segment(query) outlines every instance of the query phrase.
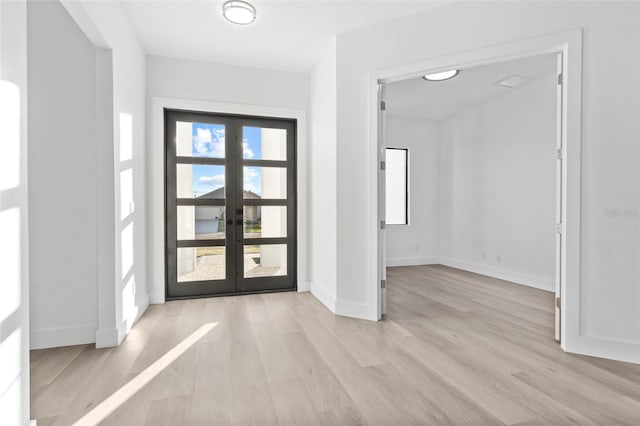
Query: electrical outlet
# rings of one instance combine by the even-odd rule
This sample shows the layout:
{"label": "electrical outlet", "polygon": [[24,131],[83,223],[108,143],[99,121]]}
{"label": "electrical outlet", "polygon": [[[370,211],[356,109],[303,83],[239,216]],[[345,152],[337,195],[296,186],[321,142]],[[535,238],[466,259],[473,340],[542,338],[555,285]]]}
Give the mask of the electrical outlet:
{"label": "electrical outlet", "polygon": [[496,261],[499,263],[501,263],[502,259],[501,255],[497,255],[499,256],[496,256]]}
{"label": "electrical outlet", "polygon": [[486,252],[482,252],[481,257],[483,258],[481,259],[485,259],[487,258],[487,254]]}

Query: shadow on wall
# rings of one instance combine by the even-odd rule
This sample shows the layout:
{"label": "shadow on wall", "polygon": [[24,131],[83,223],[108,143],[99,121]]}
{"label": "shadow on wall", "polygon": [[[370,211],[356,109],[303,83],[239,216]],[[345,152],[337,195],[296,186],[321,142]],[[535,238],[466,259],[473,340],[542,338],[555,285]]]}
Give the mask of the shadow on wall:
{"label": "shadow on wall", "polygon": [[26,241],[27,236],[22,234],[26,216],[21,201],[21,194],[25,191],[21,188],[20,173],[21,148],[20,143],[20,90],[18,86],[8,81],[0,80],[0,263],[0,281],[2,292],[0,299],[0,397],[0,418],[8,424],[20,424],[22,414],[25,410],[22,385],[23,381],[22,360],[28,359],[23,339],[28,338],[28,330],[23,330],[22,315],[22,261],[21,254],[23,250],[22,241]]}
{"label": "shadow on wall", "polygon": [[119,286],[121,290],[122,321],[126,327],[126,333],[130,330],[138,315],[139,308],[136,304],[136,285],[134,271],[134,237],[135,207],[133,195],[134,182],[133,163],[133,118],[131,114],[119,113],[119,160],[118,164],[120,185],[120,207],[119,226],[121,251],[120,268],[121,273]]}

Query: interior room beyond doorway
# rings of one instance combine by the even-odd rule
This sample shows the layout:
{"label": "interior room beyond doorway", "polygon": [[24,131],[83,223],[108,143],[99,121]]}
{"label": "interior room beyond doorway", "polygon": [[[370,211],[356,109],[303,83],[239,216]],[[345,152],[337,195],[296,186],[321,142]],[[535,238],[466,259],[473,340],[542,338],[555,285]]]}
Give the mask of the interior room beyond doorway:
{"label": "interior room beyond doorway", "polygon": [[[407,224],[388,224],[386,231],[386,263],[388,267],[438,264],[551,292],[556,292],[558,257],[556,226],[558,221],[559,195],[557,144],[558,114],[558,55],[553,53],[465,69],[443,81],[430,81],[421,77],[385,84],[384,146],[407,151]],[[448,285],[432,292],[450,296],[459,290],[450,287],[463,284],[454,278]],[[387,211],[398,208],[392,205],[397,184],[387,183]],[[479,286],[468,293],[469,298],[488,297]],[[402,284],[394,282],[400,271],[388,274],[388,288]],[[423,276],[408,268],[410,280],[421,280]],[[387,159],[387,174],[397,167]],[[553,293],[547,309],[553,312]],[[390,297],[389,303],[401,303],[397,297]],[[549,326],[553,331],[553,314]]]}

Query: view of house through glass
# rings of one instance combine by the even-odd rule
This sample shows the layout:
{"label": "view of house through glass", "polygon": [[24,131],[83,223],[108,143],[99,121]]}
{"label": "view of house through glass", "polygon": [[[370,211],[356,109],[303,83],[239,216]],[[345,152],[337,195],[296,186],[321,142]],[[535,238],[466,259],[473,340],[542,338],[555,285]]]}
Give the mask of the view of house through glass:
{"label": "view of house through glass", "polygon": [[167,186],[166,190],[167,246],[167,289],[169,297],[184,297],[211,294],[227,294],[271,290],[295,289],[295,191],[295,121],[281,119],[259,119],[250,117],[166,111],[166,160]]}

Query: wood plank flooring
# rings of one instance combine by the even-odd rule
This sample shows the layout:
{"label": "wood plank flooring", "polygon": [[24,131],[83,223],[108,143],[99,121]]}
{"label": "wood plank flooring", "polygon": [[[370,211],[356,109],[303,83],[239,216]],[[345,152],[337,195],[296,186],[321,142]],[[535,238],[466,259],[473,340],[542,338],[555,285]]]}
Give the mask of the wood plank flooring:
{"label": "wood plank flooring", "polygon": [[[150,307],[120,347],[97,350],[90,345],[31,351],[31,413],[40,426],[71,424],[106,407],[101,402],[153,371],[153,379],[118,405],[107,407],[102,425],[212,425],[216,424],[267,425],[332,425],[489,424],[493,425],[640,424],[640,365],[565,354],[553,340],[553,294],[438,265],[392,268],[388,270],[389,312],[384,321],[372,322],[334,316],[309,293],[283,293],[178,301]],[[151,371],[196,331],[209,322],[218,324],[165,368]]]}

